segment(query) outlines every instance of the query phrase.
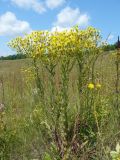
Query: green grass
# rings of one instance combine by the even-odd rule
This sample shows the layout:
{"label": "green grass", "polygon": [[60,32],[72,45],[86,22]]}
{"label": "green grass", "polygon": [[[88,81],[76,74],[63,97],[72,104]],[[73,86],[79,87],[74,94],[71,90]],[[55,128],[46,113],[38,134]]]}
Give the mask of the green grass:
{"label": "green grass", "polygon": [[[45,138],[40,136],[42,131],[44,133],[45,137],[49,138],[49,133],[45,133],[45,128],[39,128],[40,123],[42,118],[44,119],[44,114],[41,115],[41,109],[36,111],[34,110],[39,108],[39,103],[37,103],[38,95],[36,95],[36,87],[33,80],[31,83],[26,83],[26,78],[30,76],[27,75],[22,71],[27,69],[33,65],[30,59],[25,59],[23,60],[14,60],[0,61],[0,104],[3,104],[5,107],[7,120],[6,118],[5,121],[8,126],[7,137],[6,144],[8,145],[6,149],[13,157],[7,159],[13,160],[15,159],[22,160],[30,160],[31,157],[41,159],[42,152],[45,150],[44,145],[41,145]],[[102,131],[102,137],[103,143],[97,136],[98,140],[97,143],[99,143],[98,151],[97,156],[99,155],[99,160],[103,153],[109,155],[109,150],[115,147],[116,142],[119,141],[119,128],[118,120],[115,119],[114,114],[115,109],[114,107],[116,94],[115,96],[116,69],[115,66],[115,55],[108,52],[98,58],[95,65],[95,79],[96,83],[99,82],[102,86],[100,91],[101,99],[97,107],[106,107],[109,113],[108,117],[105,121],[102,127],[102,122],[100,128]],[[70,75],[69,86],[69,103],[73,108],[72,112],[76,112],[74,108],[78,100],[77,83],[77,71],[76,64]],[[44,89],[46,94],[45,96],[49,101],[49,76],[46,70],[40,65],[40,74],[44,81],[45,87]],[[55,85],[58,91],[61,84],[60,83],[60,78],[59,74],[60,70],[58,66],[55,77]],[[86,146],[89,148],[85,148],[86,156],[89,151],[87,150],[92,146]],[[101,148],[106,151],[100,153]],[[84,160],[88,160],[91,158],[87,159],[84,154]],[[72,111],[70,107],[68,112]],[[90,78],[87,82],[91,82]],[[83,87],[87,88],[87,84]],[[97,105],[97,101],[95,101],[96,106]],[[49,111],[49,104],[48,107],[48,113]],[[13,135],[13,139],[8,137],[12,137]],[[104,149],[101,147],[104,145]],[[99,105],[101,104],[104,105],[104,106]],[[15,150],[15,155],[13,154]],[[7,160],[6,158],[2,160]],[[3,137],[6,135],[2,135]]]}

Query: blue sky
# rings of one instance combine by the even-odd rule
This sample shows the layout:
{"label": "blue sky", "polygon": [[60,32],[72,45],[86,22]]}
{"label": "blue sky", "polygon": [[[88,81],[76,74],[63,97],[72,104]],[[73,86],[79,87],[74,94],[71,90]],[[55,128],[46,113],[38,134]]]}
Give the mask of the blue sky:
{"label": "blue sky", "polygon": [[103,39],[104,39],[110,34],[109,38],[109,42],[112,43],[116,41],[117,37],[120,33],[120,0],[0,0],[0,56],[5,56],[6,55],[13,54],[13,53],[7,46],[7,42],[11,39],[17,36],[22,35],[25,33],[29,33],[33,30],[50,30],[54,31],[56,28],[59,30],[67,29],[75,25],[79,25],[82,28],[89,26],[89,25],[99,29],[101,32]]}

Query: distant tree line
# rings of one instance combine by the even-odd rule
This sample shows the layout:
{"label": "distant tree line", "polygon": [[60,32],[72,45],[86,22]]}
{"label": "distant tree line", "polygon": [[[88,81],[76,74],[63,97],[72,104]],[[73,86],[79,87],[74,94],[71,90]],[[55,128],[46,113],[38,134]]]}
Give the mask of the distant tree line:
{"label": "distant tree line", "polygon": [[105,46],[104,46],[103,50],[105,51],[109,51],[116,50],[117,46],[116,42],[115,44],[109,44]]}
{"label": "distant tree line", "polygon": [[24,59],[26,58],[26,55],[20,54],[16,54],[14,55],[2,56],[1,55],[0,60],[11,60]]}

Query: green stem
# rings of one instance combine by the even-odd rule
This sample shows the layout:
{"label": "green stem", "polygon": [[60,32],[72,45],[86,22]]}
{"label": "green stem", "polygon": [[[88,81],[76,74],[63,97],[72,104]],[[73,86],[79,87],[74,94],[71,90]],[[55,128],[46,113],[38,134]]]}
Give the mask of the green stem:
{"label": "green stem", "polygon": [[118,111],[119,107],[118,109],[119,105],[119,55],[117,53],[116,62],[116,86],[115,84],[116,88],[116,107]]}
{"label": "green stem", "polygon": [[66,61],[62,64],[61,68],[62,74],[62,91],[61,89],[62,93],[63,107],[62,105],[63,109],[64,115],[64,122],[66,137],[67,140],[68,138],[68,112],[67,114],[68,108],[68,100],[69,102],[68,95],[68,91],[69,77],[69,65],[70,61],[68,61],[70,60]]}
{"label": "green stem", "polygon": [[39,89],[38,92],[42,101],[44,100],[44,90],[43,86],[42,81],[39,75],[39,69],[37,65],[36,59],[34,57],[33,62],[33,63],[35,71],[35,77],[37,88]]}

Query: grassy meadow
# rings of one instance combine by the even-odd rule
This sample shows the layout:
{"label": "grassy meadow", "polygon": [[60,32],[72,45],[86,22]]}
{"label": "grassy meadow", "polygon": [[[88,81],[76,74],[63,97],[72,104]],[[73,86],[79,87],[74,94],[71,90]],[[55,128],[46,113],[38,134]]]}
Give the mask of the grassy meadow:
{"label": "grassy meadow", "polygon": [[[2,159],[18,159],[22,160],[27,159],[31,159],[32,156],[38,159],[42,159],[42,151],[44,150],[41,145],[43,140],[41,134],[39,130],[40,112],[36,103],[37,95],[36,87],[33,82],[28,82],[26,74],[30,74],[23,71],[27,69],[32,66],[32,61],[30,59],[26,59],[22,60],[14,60],[0,61],[0,86],[1,90],[0,95],[1,111],[4,106],[6,114],[5,122],[9,129],[6,139],[7,146],[2,146],[1,142],[1,150],[5,148],[4,152],[5,156],[10,158],[4,158]],[[103,139],[103,143],[105,143],[105,148],[109,158],[110,149],[115,148],[116,143],[119,141],[119,127],[114,120],[114,112],[116,111],[115,106],[115,96],[116,98],[115,91],[116,74],[115,61],[115,56],[114,52],[111,53],[107,52],[101,55],[96,62],[95,67],[95,78],[101,85],[100,92],[100,96],[104,97],[106,110],[111,112],[111,117],[108,122],[106,118],[106,124],[103,129],[104,130]],[[76,83],[77,76],[76,72],[76,65],[71,72],[69,86],[69,95],[70,103],[74,106],[77,100],[76,96],[76,92],[77,88]],[[48,76],[45,69],[42,73],[43,78],[44,76],[46,93],[48,88]],[[31,121],[31,116],[34,112],[38,112],[36,116],[37,120],[35,119],[37,126],[32,126]],[[56,84],[59,88],[59,79],[58,74],[55,78]],[[98,150],[103,148],[99,146]],[[58,67],[57,73],[60,71]],[[86,155],[83,155],[85,160]],[[11,158],[8,156],[13,156]],[[93,152],[95,151],[90,151]]]}

